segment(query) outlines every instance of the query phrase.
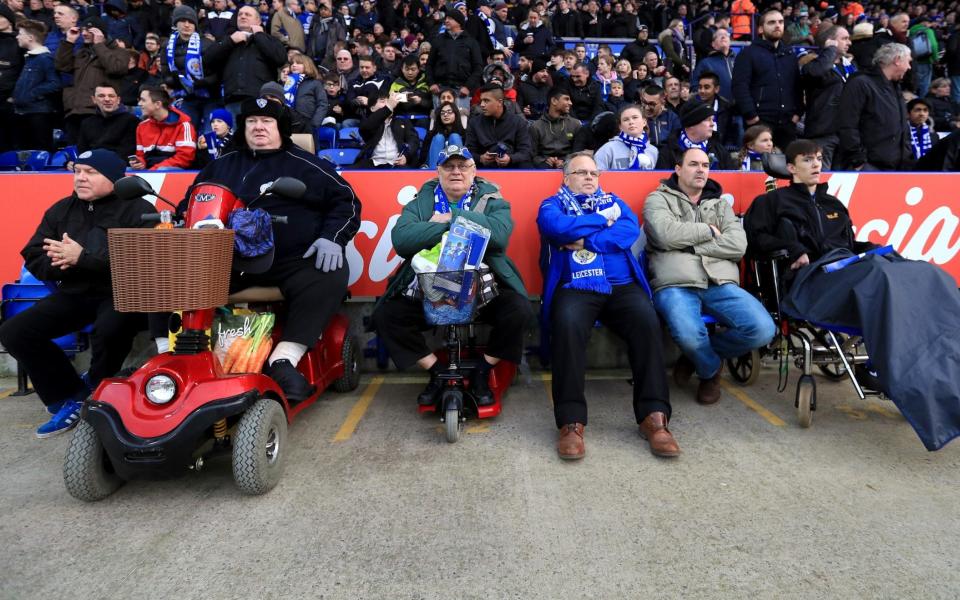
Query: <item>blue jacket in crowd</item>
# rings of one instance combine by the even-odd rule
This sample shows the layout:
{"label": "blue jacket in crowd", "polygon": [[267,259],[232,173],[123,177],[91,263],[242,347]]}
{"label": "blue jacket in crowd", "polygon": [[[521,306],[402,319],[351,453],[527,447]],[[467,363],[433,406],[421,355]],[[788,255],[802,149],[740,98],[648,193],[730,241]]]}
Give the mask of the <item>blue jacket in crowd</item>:
{"label": "blue jacket in crowd", "polygon": [[789,121],[792,115],[803,115],[802,91],[799,80],[798,60],[792,47],[781,42],[775,47],[767,40],[758,40],[743,49],[737,57],[733,72],[733,98],[741,114],[748,120],[758,116],[765,122],[775,124]]}
{"label": "blue jacket in crowd", "polygon": [[54,95],[61,90],[61,79],[54,67],[54,61],[52,55],[46,47],[41,46],[35,50],[28,52],[25,56],[25,63],[13,90],[14,109],[17,114],[53,113],[58,110],[54,102]]}

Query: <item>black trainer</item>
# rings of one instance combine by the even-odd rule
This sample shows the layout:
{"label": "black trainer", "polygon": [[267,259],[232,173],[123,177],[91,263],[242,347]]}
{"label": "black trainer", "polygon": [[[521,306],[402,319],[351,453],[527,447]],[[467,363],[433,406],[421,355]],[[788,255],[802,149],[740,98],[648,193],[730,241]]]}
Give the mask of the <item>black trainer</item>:
{"label": "black trainer", "polygon": [[493,393],[489,386],[489,376],[491,368],[482,369],[481,367],[475,370],[473,378],[471,382],[471,391],[476,401],[478,406],[487,406],[495,403],[495,398]]}
{"label": "black trainer", "polygon": [[438,403],[440,394],[444,387],[443,382],[437,375],[438,371],[434,369],[429,369],[430,379],[423,391],[418,395],[418,405],[425,406],[433,406]]}
{"label": "black trainer", "polygon": [[289,403],[298,403],[310,397],[316,390],[315,386],[310,385],[306,379],[288,359],[278,359],[266,368],[265,374],[272,378],[281,388]]}

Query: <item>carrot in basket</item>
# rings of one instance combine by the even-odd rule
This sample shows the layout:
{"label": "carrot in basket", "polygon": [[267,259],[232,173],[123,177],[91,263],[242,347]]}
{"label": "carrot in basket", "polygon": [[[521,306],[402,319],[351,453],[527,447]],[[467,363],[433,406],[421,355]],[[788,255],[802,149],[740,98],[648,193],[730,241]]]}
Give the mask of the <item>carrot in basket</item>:
{"label": "carrot in basket", "polygon": [[272,338],[268,338],[263,341],[251,360],[250,367],[258,373],[262,371],[262,367],[267,359],[272,348]]}
{"label": "carrot in basket", "polygon": [[229,373],[234,372],[232,367],[235,367],[238,360],[243,353],[246,346],[248,346],[251,340],[248,337],[242,336],[235,339],[231,344],[224,356],[223,367],[224,372]]}

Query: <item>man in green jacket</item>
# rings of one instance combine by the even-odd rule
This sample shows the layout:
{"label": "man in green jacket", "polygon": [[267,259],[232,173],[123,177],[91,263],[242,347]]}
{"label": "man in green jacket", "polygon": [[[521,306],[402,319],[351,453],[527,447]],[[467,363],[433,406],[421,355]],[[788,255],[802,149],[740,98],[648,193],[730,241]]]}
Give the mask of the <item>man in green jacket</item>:
{"label": "man in green jacket", "polygon": [[414,200],[406,205],[392,231],[392,242],[395,250],[405,261],[391,281],[385,294],[374,309],[373,323],[398,368],[407,368],[415,364],[430,372],[430,382],[417,399],[420,405],[435,405],[443,386],[438,376],[442,366],[426,344],[422,332],[428,328],[420,300],[413,297],[415,290],[415,273],[410,261],[419,251],[435,248],[456,217],[462,217],[489,229],[491,234],[483,261],[491,270],[498,285],[499,294],[479,310],[478,319],[490,323],[492,327],[483,358],[472,381],[472,393],[480,406],[494,403],[488,380],[490,370],[502,359],[519,363],[522,356],[524,329],[533,312],[518,269],[506,254],[513,223],[509,203],[504,200],[495,184],[476,176],[476,162],[467,148],[450,144],[439,154],[438,177],[425,183]]}
{"label": "man in green jacket", "polygon": [[[700,380],[696,401],[702,404],[714,404],[720,397],[719,379],[724,359],[737,357],[768,343],[775,334],[775,324],[759,301],[739,287],[739,261],[748,247],[745,232],[718,184],[709,178],[710,159],[702,149],[690,148],[678,157],[674,174],[647,197],[643,212],[654,304],[682,353],[674,369],[677,384],[684,384],[695,371]],[[711,316],[723,327],[722,331],[710,337],[702,318],[704,314]]]}

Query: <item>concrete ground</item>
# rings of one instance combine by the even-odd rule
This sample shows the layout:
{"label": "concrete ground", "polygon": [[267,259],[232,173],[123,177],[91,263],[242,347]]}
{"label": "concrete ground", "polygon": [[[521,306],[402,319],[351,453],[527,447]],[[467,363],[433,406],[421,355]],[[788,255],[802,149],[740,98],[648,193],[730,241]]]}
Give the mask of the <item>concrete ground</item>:
{"label": "concrete ground", "polygon": [[[594,372],[587,386],[591,414],[585,460],[570,464],[556,458],[548,375],[535,372],[510,389],[500,418],[469,424],[459,444],[447,445],[435,419],[416,415],[413,399],[421,384],[409,375],[366,376],[355,394],[328,394],[291,426],[286,473],[277,488],[262,497],[242,497],[233,486],[228,460],[213,461],[203,470],[170,482],[131,482],[99,504],[81,504],[65,492],[60,471],[69,435],[41,441],[32,432],[45,418],[36,396],[0,399],[0,598],[424,598],[957,598],[960,594],[960,441],[929,454],[890,402],[856,399],[849,384],[818,380],[819,403],[812,429],[798,429],[792,405],[795,371],[785,394],[776,394],[776,372],[768,367],[758,384],[744,389],[727,380],[720,404],[704,408],[693,401],[694,387],[673,390],[673,429],[685,454],[670,462],[652,457],[633,423],[625,372]],[[14,381],[0,380],[8,393]]]}

